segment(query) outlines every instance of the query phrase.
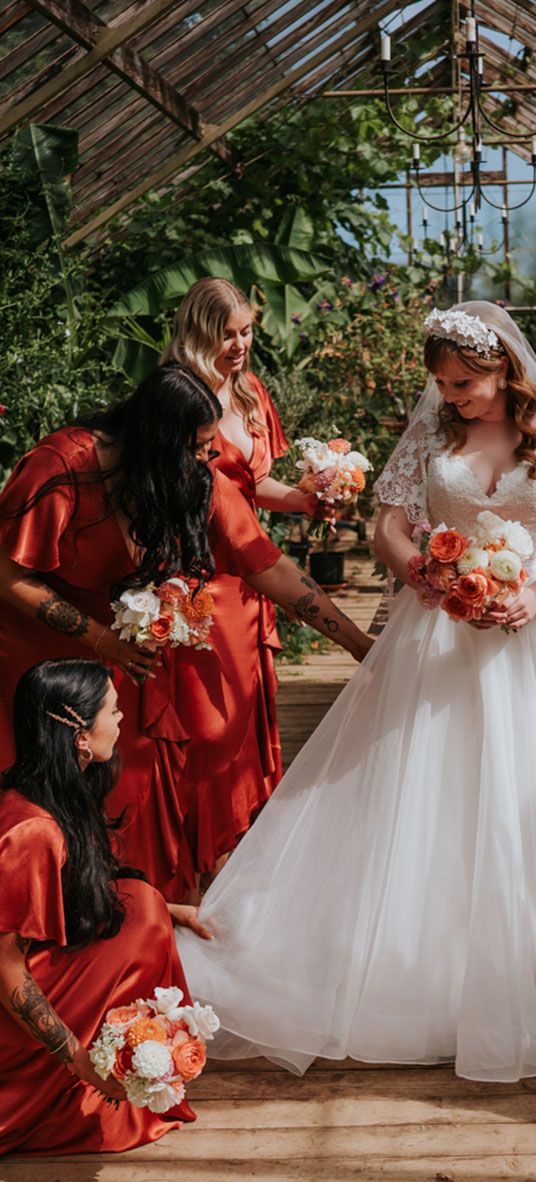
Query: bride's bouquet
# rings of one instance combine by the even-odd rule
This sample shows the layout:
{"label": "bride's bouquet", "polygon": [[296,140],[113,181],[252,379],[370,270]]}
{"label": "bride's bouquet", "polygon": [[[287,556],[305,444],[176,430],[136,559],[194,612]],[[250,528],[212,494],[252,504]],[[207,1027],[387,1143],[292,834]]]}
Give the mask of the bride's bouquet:
{"label": "bride's bouquet", "polygon": [[466,536],[457,530],[441,524],[433,531],[427,522],[417,528],[417,536],[421,546],[421,553],[412,557],[408,564],[409,574],[419,584],[418,597],[423,607],[430,609],[440,606],[453,620],[469,622],[480,619],[494,604],[502,604],[513,594],[519,593],[528,576],[526,565],[533,553],[533,544],[530,534],[520,523],[503,519],[488,511],[477,514],[474,536]]}
{"label": "bride's bouquet", "polygon": [[211,649],[208,638],[212,623],[213,599],[209,591],[204,588],[193,591],[184,578],[174,577],[158,586],[153,582],[138,590],[126,590],[112,605],[115,615],[111,628],[119,631],[120,639],[128,640],[152,651],[169,644],[173,647],[184,645],[197,648]]}
{"label": "bride's bouquet", "polygon": [[88,1053],[98,1075],[104,1080],[112,1075],[123,1084],[128,1100],[139,1108],[147,1107],[151,1112],[164,1113],[179,1103],[185,1098],[185,1085],[200,1074],[206,1062],[205,1041],[212,1039],[220,1024],[219,1019],[210,1006],[201,1006],[198,1001],[191,1005],[182,1005],[183,993],[178,987],[155,988],[153,999],[138,999],[133,1004],[109,1009],[99,1034]]}
{"label": "bride's bouquet", "polygon": [[[365,473],[371,469],[371,465],[363,454],[352,449],[350,442],[342,438],[335,438],[326,443],[311,437],[306,437],[295,441],[295,446],[299,449],[301,457],[296,463],[296,468],[303,473],[298,483],[300,490],[309,494],[314,493],[321,504],[330,507],[347,507],[356,503],[359,495],[366,486]],[[320,522],[317,531],[320,537],[329,528],[325,522]],[[314,532],[315,526],[310,532]]]}

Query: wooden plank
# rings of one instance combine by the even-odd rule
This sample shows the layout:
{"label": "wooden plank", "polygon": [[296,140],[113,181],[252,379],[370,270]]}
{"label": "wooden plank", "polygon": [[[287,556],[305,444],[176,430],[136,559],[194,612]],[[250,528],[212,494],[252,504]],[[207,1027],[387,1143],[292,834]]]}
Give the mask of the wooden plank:
{"label": "wooden plank", "polygon": [[[363,16],[354,27],[321,51],[304,61],[289,74],[266,90],[257,88],[253,97],[242,107],[235,111],[216,128],[191,147],[173,156],[159,169],[147,176],[131,190],[98,214],[85,228],[81,228],[66,238],[66,246],[73,245],[99,230],[107,222],[140,197],[166,180],[188,161],[205,150],[218,138],[266,105],[284,90],[291,89],[292,85],[315,67],[320,61],[335,54],[338,46],[354,39],[358,32],[371,27],[392,9],[392,0],[385,0],[373,13]],[[154,0],[163,4],[166,0]]]}
{"label": "wooden plank", "polygon": [[[206,124],[193,104],[184,99],[176,90],[133,49],[124,45],[118,45],[104,55],[108,67],[147,101],[159,110],[173,122],[187,131],[196,138],[200,138],[206,130]],[[35,8],[90,52],[105,41],[110,29],[101,18],[90,13],[81,0],[30,0]],[[232,154],[228,146],[215,140],[210,149],[227,162],[232,161]]]}

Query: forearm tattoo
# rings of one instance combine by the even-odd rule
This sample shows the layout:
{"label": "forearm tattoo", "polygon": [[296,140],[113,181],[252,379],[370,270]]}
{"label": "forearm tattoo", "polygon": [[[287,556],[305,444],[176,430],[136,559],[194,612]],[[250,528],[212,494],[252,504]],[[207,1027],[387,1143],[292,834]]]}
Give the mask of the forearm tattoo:
{"label": "forearm tattoo", "polygon": [[[55,592],[47,588],[47,596],[38,607],[36,618],[54,629],[74,637],[84,636],[88,632],[89,620],[87,615],[74,606],[63,599]],[[36,586],[40,584],[33,582]]]}
{"label": "forearm tattoo", "polygon": [[78,1046],[78,1040],[61,1021],[29,972],[25,968],[22,985],[13,990],[9,998],[12,1011],[21,1018],[33,1036],[51,1053],[56,1055],[59,1061],[65,1064],[72,1062],[74,1053]]}
{"label": "forearm tattoo", "polygon": [[332,615],[322,615],[320,606],[315,601],[316,595],[325,596],[321,589],[309,576],[302,576],[301,581],[308,589],[307,593],[299,597],[297,601],[291,605],[298,617],[308,624],[321,630],[319,623],[323,623],[328,633],[333,636],[338,633],[340,625],[335,616],[344,621],[344,614],[334,604],[330,604]]}

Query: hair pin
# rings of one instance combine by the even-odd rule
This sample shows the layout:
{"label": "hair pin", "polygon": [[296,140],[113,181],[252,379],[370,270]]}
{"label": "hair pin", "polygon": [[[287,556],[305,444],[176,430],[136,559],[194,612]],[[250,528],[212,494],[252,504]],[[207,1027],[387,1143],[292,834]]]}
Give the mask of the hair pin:
{"label": "hair pin", "polygon": [[53,712],[47,710],[46,714],[53,719],[76,730],[85,727],[87,724],[85,720],[71,707],[64,703],[62,705],[64,711],[72,716],[72,718],[67,718]]}

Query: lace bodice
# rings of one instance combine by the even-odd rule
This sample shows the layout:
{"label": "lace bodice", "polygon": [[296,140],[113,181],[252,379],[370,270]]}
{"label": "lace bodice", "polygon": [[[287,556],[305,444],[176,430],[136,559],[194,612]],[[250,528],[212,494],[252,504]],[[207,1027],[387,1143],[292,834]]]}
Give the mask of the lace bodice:
{"label": "lace bodice", "polygon": [[530,533],[536,546],[536,481],[527,477],[528,465],[525,460],[501,476],[493,493],[488,496],[483,490],[476,475],[461,455],[453,453],[452,447],[446,446],[435,411],[424,413],[409,427],[375,485],[376,496],[383,503],[403,506],[410,522],[415,523],[428,519],[433,527],[443,523],[469,533],[473,532],[477,514],[487,509],[506,519],[520,521]]}

